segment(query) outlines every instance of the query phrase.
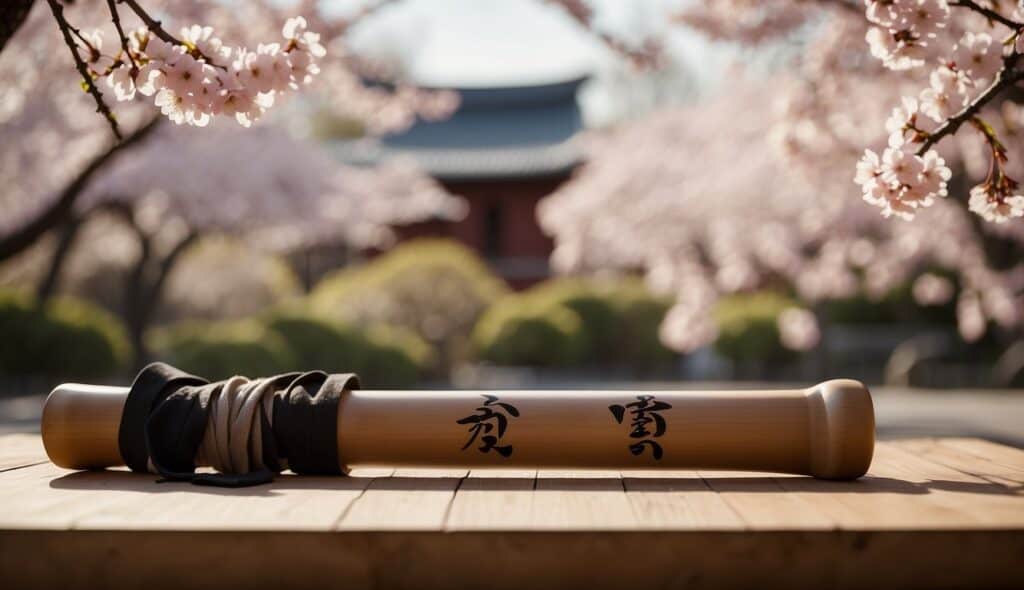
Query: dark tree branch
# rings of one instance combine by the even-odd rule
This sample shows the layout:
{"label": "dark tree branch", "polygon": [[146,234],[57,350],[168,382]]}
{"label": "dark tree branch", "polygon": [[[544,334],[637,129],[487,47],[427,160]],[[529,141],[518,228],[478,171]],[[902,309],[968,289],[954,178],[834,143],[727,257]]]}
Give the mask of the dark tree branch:
{"label": "dark tree branch", "polygon": [[60,276],[82,224],[83,220],[75,216],[71,215],[64,223],[60,230],[56,247],[52,256],[47,273],[36,289],[36,299],[38,304],[42,305],[55,294],[59,285]]}
{"label": "dark tree branch", "polygon": [[184,252],[192,245],[196,242],[199,237],[199,233],[194,230],[190,230],[188,234],[175,244],[161,262],[159,267],[156,271],[156,275],[149,286],[146,299],[151,305],[151,309],[155,309],[161,298],[163,287],[174,266]]}
{"label": "dark tree branch", "polygon": [[64,38],[65,42],[72,54],[76,67],[86,86],[86,90],[93,98],[97,106],[97,112],[103,115],[109,123],[113,133],[118,140],[123,139],[116,119],[103,97],[94,80],[89,72],[88,67],[79,54],[77,44],[72,37],[71,28],[63,14],[63,6],[56,0],[47,0]]}
{"label": "dark tree branch", "polygon": [[3,0],[0,4],[0,51],[2,51],[6,44],[14,35],[25,21],[34,4],[34,0]]}
{"label": "dark tree branch", "polygon": [[113,145],[95,158],[62,190],[58,198],[30,221],[10,234],[0,237],[0,261],[6,260],[24,250],[36,242],[42,235],[68,217],[75,202],[93,176],[115,158],[119,153],[147,137],[159,124],[162,119],[159,115],[141,127],[119,143]]}
{"label": "dark tree branch", "polygon": [[112,21],[118,34],[123,52],[127,57],[132,68],[132,72],[133,78],[138,68],[130,49],[128,39],[123,30],[118,11],[115,5],[115,0],[107,0],[108,8],[111,15]]}
{"label": "dark tree branch", "polygon": [[986,105],[1002,92],[1024,78],[1024,70],[1014,70],[1022,54],[1014,52],[1004,59],[1004,64],[991,85],[982,93],[956,114],[949,118],[934,131],[929,134],[917,151],[917,155],[922,155],[946,136],[956,133],[961,126],[973,118]]}
{"label": "dark tree branch", "polygon": [[182,40],[175,37],[166,31],[162,26],[161,21],[155,19],[135,0],[117,0],[117,3],[121,3],[125,4],[133,11],[152,33],[165,42],[182,46],[187,48],[193,57],[204,59],[209,65],[223,69],[227,69],[223,66],[218,64],[208,56],[203,53],[196,47],[187,43]]}
{"label": "dark tree branch", "polygon": [[134,0],[117,0],[118,3],[126,4],[143,22],[150,31],[163,41],[178,45],[186,45],[183,41],[176,38],[166,31],[162,26],[161,21],[155,19],[143,8]]}
{"label": "dark tree branch", "polygon": [[994,10],[980,5],[972,0],[954,0],[948,3],[951,6],[965,8],[985,16],[988,20],[1000,23],[1014,31],[1024,28],[1024,23],[1020,23],[1006,17]]}

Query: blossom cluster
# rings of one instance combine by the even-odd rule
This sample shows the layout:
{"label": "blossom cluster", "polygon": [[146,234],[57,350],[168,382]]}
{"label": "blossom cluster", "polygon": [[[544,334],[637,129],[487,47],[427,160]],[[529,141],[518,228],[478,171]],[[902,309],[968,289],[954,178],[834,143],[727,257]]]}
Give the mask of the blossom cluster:
{"label": "blossom cluster", "polygon": [[867,0],[866,5],[866,15],[868,20],[877,26],[870,28],[866,36],[872,55],[883,61],[889,69],[900,70],[907,69],[923,65],[928,55],[928,48],[936,43],[941,31],[947,27],[950,14],[950,8],[945,0]]}
{"label": "blossom cluster", "polygon": [[[865,200],[882,208],[883,215],[912,219],[916,209],[931,205],[938,196],[946,196],[950,170],[935,150],[924,151],[919,145],[927,142],[929,147],[940,137],[928,139],[951,119],[960,115],[965,108],[995,81],[1004,63],[1004,46],[987,33],[967,31],[958,37],[951,37],[950,7],[946,0],[866,0],[866,17],[873,25],[866,34],[871,53],[891,70],[902,70],[919,67],[933,60],[935,67],[928,76],[929,85],[916,97],[903,97],[901,106],[895,108],[886,124],[889,135],[888,147],[880,155],[867,149],[857,166],[855,181],[861,186]],[[1018,183],[1006,176],[1001,166],[1006,160],[1005,151],[988,125],[974,114],[970,121],[981,133],[991,149],[991,165],[989,175],[983,183],[972,189],[968,208],[988,221],[1001,222],[1024,215],[1024,198],[1014,193]]]}
{"label": "blossom cluster", "polygon": [[936,196],[947,196],[947,183],[952,173],[936,150],[929,150],[921,157],[907,150],[908,144],[892,143],[884,151],[881,157],[871,150],[866,150],[857,167],[855,181],[862,187],[864,200],[882,208],[882,216],[889,217],[894,215],[907,220],[913,219],[916,208],[932,205]]}
{"label": "blossom cluster", "polygon": [[98,77],[104,77],[119,101],[130,100],[138,94],[153,96],[155,104],[173,123],[204,126],[216,115],[232,116],[243,126],[248,127],[273,104],[277,95],[309,83],[320,70],[315,60],[326,54],[318,33],[308,32],[306,20],[300,16],[287,20],[282,30],[284,43],[259,44],[255,50],[225,45],[214,33],[213,28],[196,25],[182,29],[180,40],[142,28],[129,34],[127,47],[112,57],[102,55],[103,36],[98,32],[90,36],[88,61]]}

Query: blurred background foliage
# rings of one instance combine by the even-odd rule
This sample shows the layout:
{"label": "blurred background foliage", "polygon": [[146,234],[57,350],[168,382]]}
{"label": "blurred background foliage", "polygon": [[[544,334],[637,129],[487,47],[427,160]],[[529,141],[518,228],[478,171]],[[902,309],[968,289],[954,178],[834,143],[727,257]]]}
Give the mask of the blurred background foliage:
{"label": "blurred background foliage", "polygon": [[567,366],[625,365],[642,372],[669,364],[676,357],[658,338],[659,327],[671,301],[649,294],[638,279],[603,280],[568,278],[549,280],[523,292],[505,296],[492,305],[478,323],[474,332],[474,342],[477,358],[499,364],[516,365]]}
{"label": "blurred background foliage", "polygon": [[49,376],[60,378],[105,378],[126,369],[129,351],[128,340],[121,322],[108,312],[97,306],[80,299],[54,298],[42,304],[28,295],[11,291],[0,291],[0,373],[8,375]]}
{"label": "blurred background foliage", "polygon": [[400,327],[416,334],[436,350],[435,370],[439,371],[469,359],[471,353],[470,336],[477,321],[484,311],[507,292],[508,288],[472,251],[454,242],[428,239],[405,242],[367,264],[327,275],[311,292],[308,299],[311,310],[318,315],[360,326],[383,324]]}
{"label": "blurred background foliage", "polygon": [[[689,364],[704,361],[680,356],[664,346],[658,332],[673,301],[651,292],[636,276],[554,278],[514,293],[473,252],[454,242],[434,239],[406,241],[390,251],[326,275],[305,294],[288,259],[261,252],[229,238],[205,238],[188,249],[169,278],[146,341],[153,357],[210,378],[316,369],[359,373],[368,388],[400,388],[449,383],[460,366],[529,368],[580,374],[678,378]],[[889,373],[878,377],[895,381],[936,374],[931,363],[968,359],[994,363],[1002,350],[990,343],[947,345],[954,338],[954,304],[923,306],[915,301],[908,284],[876,300],[860,297],[823,302],[813,309],[823,329],[842,334],[841,342],[854,342],[865,329],[880,352],[874,359],[868,347],[831,351],[797,352],[781,344],[779,314],[800,304],[785,288],[737,294],[720,299],[713,313],[718,335],[712,349],[716,363],[726,363],[732,376],[787,378],[792,367],[856,371],[858,366],[841,364],[852,359],[884,366]],[[116,293],[101,288],[104,277],[109,286],[127,271],[114,261],[88,283],[71,280],[64,290],[73,294],[40,302],[14,280],[0,288],[0,372],[6,375],[72,379],[124,378],[132,374],[131,352]],[[915,342],[909,343],[902,325],[915,325]],[[897,330],[888,341],[880,331]]]}
{"label": "blurred background foliage", "polygon": [[749,294],[739,294],[723,298],[716,304],[715,317],[719,332],[714,347],[717,352],[727,358],[738,361],[764,360],[770,362],[785,361],[793,358],[797,353],[782,345],[777,319],[784,309],[798,305],[795,300],[775,292],[766,291]]}

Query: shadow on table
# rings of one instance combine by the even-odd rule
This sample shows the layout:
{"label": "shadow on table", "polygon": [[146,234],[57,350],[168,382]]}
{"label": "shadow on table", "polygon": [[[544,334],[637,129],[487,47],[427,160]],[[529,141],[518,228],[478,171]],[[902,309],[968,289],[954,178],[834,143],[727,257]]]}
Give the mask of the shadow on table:
{"label": "shadow on table", "polygon": [[943,480],[914,482],[890,478],[869,476],[853,481],[825,481],[807,477],[753,475],[749,477],[632,477],[628,474],[619,477],[587,477],[571,478],[549,477],[530,478],[522,477],[358,477],[299,476],[291,474],[282,474],[269,484],[243,488],[224,488],[194,485],[187,482],[159,482],[155,475],[133,473],[121,470],[73,472],[50,481],[49,486],[54,489],[90,491],[131,491],[145,493],[165,493],[169,492],[229,496],[269,496],[296,490],[321,490],[360,491],[366,489],[389,491],[528,491],[629,492],[633,493],[710,492],[777,493],[786,492],[843,494],[888,494],[921,495],[939,491],[1006,496],[1024,496],[1024,484],[1007,485],[996,482],[970,482]]}

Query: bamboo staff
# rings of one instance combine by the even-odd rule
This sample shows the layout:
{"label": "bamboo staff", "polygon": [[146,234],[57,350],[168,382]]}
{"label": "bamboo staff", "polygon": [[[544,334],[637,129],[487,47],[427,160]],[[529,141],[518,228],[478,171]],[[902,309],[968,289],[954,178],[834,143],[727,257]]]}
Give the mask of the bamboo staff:
{"label": "bamboo staff", "polygon": [[[418,467],[610,469],[717,469],[786,472],[830,479],[850,479],[862,476],[870,465],[874,443],[874,417],[871,396],[863,384],[850,380],[832,380],[804,390],[756,391],[385,391],[363,390],[345,391],[338,406],[337,449],[341,470],[367,466]],[[52,462],[73,469],[100,468],[125,464],[118,447],[118,431],[129,388],[66,384],[57,387],[46,400],[42,420],[43,443]]]}

